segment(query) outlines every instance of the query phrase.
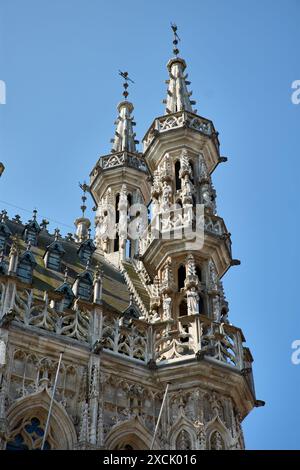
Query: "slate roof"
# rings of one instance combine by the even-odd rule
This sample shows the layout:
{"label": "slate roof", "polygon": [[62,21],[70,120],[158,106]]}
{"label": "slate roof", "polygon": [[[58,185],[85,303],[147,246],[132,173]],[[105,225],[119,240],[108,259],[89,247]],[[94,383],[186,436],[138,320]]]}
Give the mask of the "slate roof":
{"label": "slate roof", "polygon": [[[62,244],[65,252],[62,258],[60,272],[55,271],[45,267],[44,255],[48,247],[53,242],[55,238],[54,234],[50,234],[47,230],[43,229],[37,235],[37,246],[31,246],[31,250],[36,262],[33,272],[33,282],[34,296],[42,299],[45,291],[54,291],[64,283],[64,273],[66,266],[68,269],[68,281],[71,285],[75,282],[77,275],[85,271],[87,264],[82,262],[79,256],[78,250],[81,244],[62,237],[58,239]],[[114,310],[118,312],[122,312],[129,306],[129,291],[122,274],[100,254],[93,252],[92,259],[89,268],[94,271],[97,263],[101,263],[103,274],[103,301]],[[8,258],[13,236],[18,236],[18,246],[21,256],[26,250],[26,243],[23,238],[24,234],[25,225],[21,223],[7,218],[5,222],[12,235],[8,238],[4,252],[6,264],[8,264]]]}

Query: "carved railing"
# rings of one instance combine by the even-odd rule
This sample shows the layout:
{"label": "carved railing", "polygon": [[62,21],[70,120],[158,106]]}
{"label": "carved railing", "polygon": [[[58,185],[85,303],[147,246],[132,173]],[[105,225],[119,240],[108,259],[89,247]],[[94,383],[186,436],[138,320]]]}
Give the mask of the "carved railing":
{"label": "carved railing", "polygon": [[178,360],[190,357],[206,358],[241,370],[246,367],[249,361],[244,364],[244,355],[243,338],[241,330],[227,323],[217,323],[203,315],[193,315],[180,317],[178,321],[161,322],[152,324],[116,313],[107,311],[103,315],[100,311],[96,315],[100,315],[100,321],[93,322],[94,312],[77,308],[68,309],[64,312],[58,312],[49,306],[47,298],[43,301],[34,298],[32,290],[16,291],[14,295],[13,308],[3,315],[1,322],[8,315],[13,324],[21,324],[29,328],[38,328],[79,341],[88,343],[94,347],[92,336],[104,351],[109,351],[140,362],[146,364],[154,360],[158,365],[163,364],[171,360]]}
{"label": "carved railing", "polygon": [[28,291],[26,290],[22,292],[15,291],[14,304],[11,313],[11,320],[23,324],[28,327],[34,327],[39,328],[80,341],[88,341],[90,329],[90,315],[88,311],[83,311],[78,308],[72,309],[68,309],[63,312],[58,312],[49,306],[47,296],[45,301],[38,301],[34,299],[32,290]]}
{"label": "carved railing", "polygon": [[147,363],[151,357],[151,351],[149,339],[149,325],[138,322],[133,322],[129,328],[126,324],[126,321],[131,321],[125,319],[123,325],[119,318],[111,314],[105,314],[103,318],[103,325],[101,335],[101,341],[103,349]]}
{"label": "carved railing", "polygon": [[157,325],[154,329],[154,359],[159,363],[164,363],[165,361],[197,355],[199,357],[208,357],[220,362],[238,368],[240,371],[243,367],[243,353],[242,338],[240,330],[231,325],[217,323],[202,315],[195,315],[188,317],[182,317],[178,323],[178,328],[174,329],[169,325]]}
{"label": "carved railing", "polygon": [[140,247],[140,255],[144,254],[155,238],[161,238],[165,239],[172,238],[183,238],[187,237],[192,239],[197,233],[198,229],[211,234],[224,237],[229,252],[231,255],[231,241],[224,222],[222,218],[212,214],[204,214],[204,228],[203,225],[203,217],[200,221],[200,228],[198,225],[199,221],[195,220],[195,208],[193,208],[191,212],[185,209],[179,208],[166,213],[161,213],[156,215],[141,236]]}
{"label": "carved railing", "polygon": [[143,139],[144,149],[145,152],[149,146],[150,146],[156,135],[165,132],[169,130],[183,127],[187,127],[194,130],[199,132],[208,136],[212,136],[217,149],[219,149],[219,143],[218,138],[213,125],[212,121],[196,115],[185,111],[180,112],[156,118],[148,131]]}
{"label": "carved railing", "polygon": [[101,157],[98,161],[91,174],[92,179],[96,177],[100,169],[104,170],[113,168],[121,166],[127,166],[136,169],[145,173],[149,172],[148,171],[147,166],[143,158],[140,154],[134,154],[127,152],[117,152]]}

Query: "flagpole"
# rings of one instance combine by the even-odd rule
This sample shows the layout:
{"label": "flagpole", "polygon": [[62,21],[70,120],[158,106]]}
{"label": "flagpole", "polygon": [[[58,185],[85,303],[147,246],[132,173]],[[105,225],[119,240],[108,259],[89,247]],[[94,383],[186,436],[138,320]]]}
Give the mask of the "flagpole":
{"label": "flagpole", "polygon": [[167,383],[167,384],[163,399],[159,414],[155,429],[155,430],[152,441],[150,448],[151,451],[153,448],[154,443],[160,421],[163,409],[166,399],[169,386],[169,383]]}
{"label": "flagpole", "polygon": [[44,434],[41,449],[42,450],[44,450],[46,439],[48,432],[51,415],[53,405],[54,397],[56,389],[61,362],[63,353],[61,351],[60,355],[56,372],[56,374],[50,403],[48,415],[44,432]]}

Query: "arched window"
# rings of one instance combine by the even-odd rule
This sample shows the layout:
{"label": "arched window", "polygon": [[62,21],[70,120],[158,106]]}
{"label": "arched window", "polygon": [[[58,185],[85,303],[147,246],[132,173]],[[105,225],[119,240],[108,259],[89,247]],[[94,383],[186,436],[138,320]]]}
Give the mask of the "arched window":
{"label": "arched window", "polygon": [[116,233],[114,241],[114,252],[117,252],[119,249],[119,235],[120,234]]}
{"label": "arched window", "polygon": [[187,308],[187,304],[186,299],[182,299],[181,303],[180,301],[179,310],[179,317],[182,317],[187,315],[188,313]]}
{"label": "arched window", "polygon": [[203,298],[200,294],[199,297],[199,314],[205,315],[203,314],[205,314],[204,307],[204,303]]}
{"label": "arched window", "polygon": [[[33,418],[23,419],[12,433],[11,437],[6,446],[6,450],[36,450],[41,449],[44,433],[44,423],[40,422],[42,421],[36,417],[31,417]],[[52,446],[51,437],[45,441],[44,449],[51,450]]]}
{"label": "arched window", "polygon": [[194,165],[192,160],[190,160],[189,163],[191,168],[191,172],[190,179],[193,184],[194,182]]}
{"label": "arched window", "polygon": [[202,274],[201,269],[197,264],[196,267],[196,274],[199,280],[200,283],[202,280]]}
{"label": "arched window", "polygon": [[115,210],[116,212],[116,223],[120,222],[119,221],[119,203],[120,197],[119,192],[116,196]]}
{"label": "arched window", "polygon": [[179,175],[180,171],[180,162],[178,159],[175,164],[175,184],[176,190],[180,190],[181,188],[181,179]]}
{"label": "arched window", "polygon": [[178,291],[180,291],[184,286],[184,284],[186,276],[186,269],[184,265],[181,265],[178,270]]}

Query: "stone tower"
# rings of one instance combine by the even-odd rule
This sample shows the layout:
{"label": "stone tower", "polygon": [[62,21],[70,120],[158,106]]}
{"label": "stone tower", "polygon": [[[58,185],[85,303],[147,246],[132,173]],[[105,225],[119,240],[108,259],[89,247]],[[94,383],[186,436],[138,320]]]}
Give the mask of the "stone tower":
{"label": "stone tower", "polygon": [[[63,237],[58,229],[49,233],[46,220],[38,221],[36,210],[29,222],[23,223],[19,215],[12,218],[3,210],[0,221],[0,449],[39,449],[46,430],[45,449],[148,449],[226,449],[244,449],[241,422],[254,407],[264,405],[255,396],[252,372],[252,357],[241,329],[230,323],[228,305],[222,285],[222,277],[231,266],[239,264],[232,256],[230,234],[216,207],[216,193],[212,183],[212,175],[218,164],[227,159],[220,156],[218,135],[211,121],[198,115],[191,100],[185,62],[179,55],[175,28],[174,55],[167,65],[169,75],[165,114],[153,121],[143,140],[143,152],[138,152],[133,128],[132,105],[127,99],[128,76],[125,72],[124,100],[118,105],[118,115],[111,153],[100,158],[91,172],[89,185],[83,185],[82,214],[75,222],[76,231]],[[96,231],[94,239],[90,231],[90,221],[85,215],[87,190],[92,196],[96,206]],[[54,399],[48,429],[46,425],[52,394]]]}

